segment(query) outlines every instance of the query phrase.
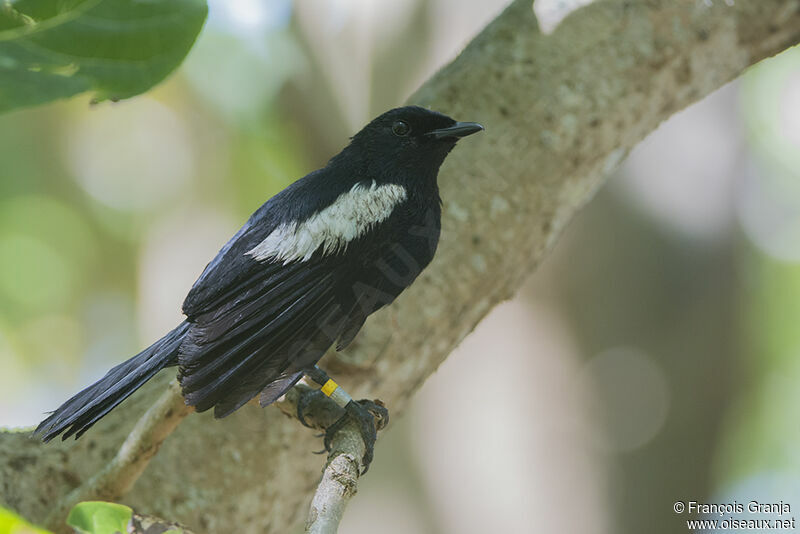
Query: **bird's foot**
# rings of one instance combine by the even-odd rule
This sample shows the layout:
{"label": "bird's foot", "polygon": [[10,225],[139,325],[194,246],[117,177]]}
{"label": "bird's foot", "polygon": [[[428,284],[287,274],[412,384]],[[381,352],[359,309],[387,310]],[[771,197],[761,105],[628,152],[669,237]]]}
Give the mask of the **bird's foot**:
{"label": "bird's foot", "polygon": [[306,415],[312,406],[321,403],[330,402],[324,394],[320,390],[316,389],[305,388],[297,400],[296,411],[296,416],[303,426],[310,428],[320,428],[317,426],[306,421]]}
{"label": "bird's foot", "polygon": [[324,442],[325,450],[330,452],[335,434],[343,428],[349,421],[353,420],[358,424],[360,433],[365,445],[365,452],[362,460],[364,467],[362,474],[366,473],[373,458],[374,452],[374,445],[377,438],[377,431],[382,430],[388,424],[389,412],[380,400],[373,401],[366,399],[358,401],[350,401],[345,408],[345,414],[326,429]]}

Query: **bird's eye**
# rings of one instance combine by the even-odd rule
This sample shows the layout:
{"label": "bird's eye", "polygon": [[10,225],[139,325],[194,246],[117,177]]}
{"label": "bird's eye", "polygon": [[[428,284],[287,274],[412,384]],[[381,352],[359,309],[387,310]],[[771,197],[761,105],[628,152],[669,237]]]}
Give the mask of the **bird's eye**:
{"label": "bird's eye", "polygon": [[406,122],[402,121],[396,121],[392,126],[392,132],[397,136],[402,137],[407,135],[410,131],[410,126]]}

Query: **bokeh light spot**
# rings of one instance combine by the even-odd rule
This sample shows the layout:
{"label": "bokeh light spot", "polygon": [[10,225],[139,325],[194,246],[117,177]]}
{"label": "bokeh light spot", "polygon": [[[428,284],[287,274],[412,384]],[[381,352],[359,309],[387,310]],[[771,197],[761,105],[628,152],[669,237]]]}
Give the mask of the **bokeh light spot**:
{"label": "bokeh light spot", "polygon": [[593,391],[597,404],[598,415],[605,423],[606,432],[604,436],[598,435],[599,446],[612,452],[629,452],[644,446],[659,432],[665,423],[669,405],[669,390],[664,372],[659,365],[643,352],[628,348],[615,348],[599,354],[586,363],[582,372],[581,382],[589,389]]}
{"label": "bokeh light spot", "polygon": [[288,0],[271,0],[267,2],[260,0],[209,0],[209,26],[220,27],[228,30],[232,33],[238,33],[250,31],[256,33],[261,33],[270,28],[282,27],[288,24],[291,16],[292,1]]}
{"label": "bokeh light spot", "polygon": [[0,293],[14,302],[15,306],[26,309],[57,308],[65,304],[73,292],[75,275],[69,263],[52,247],[40,240],[23,234],[0,234],[0,258],[4,258],[0,265]]}
{"label": "bokeh light spot", "polygon": [[800,70],[798,64],[800,49],[794,48],[755,66],[743,79],[742,101],[743,115],[752,155],[746,160],[744,178],[737,192],[737,210],[740,222],[749,238],[766,254],[785,261],[800,261]]}
{"label": "bokeh light spot", "polygon": [[285,32],[276,31],[250,36],[218,31],[209,31],[201,34],[183,68],[183,72],[195,91],[206,101],[228,118],[248,122],[260,117],[260,113],[277,94],[284,84],[303,64],[304,58],[295,41]]}
{"label": "bokeh light spot", "polygon": [[84,343],[83,327],[73,316],[49,314],[37,317],[23,324],[18,332],[21,344],[25,346],[25,352],[28,356],[26,360],[30,366],[38,362],[47,363],[47,372],[49,379],[55,381],[64,373],[69,373],[72,368],[80,364],[80,358]]}
{"label": "bokeh light spot", "polygon": [[191,141],[183,122],[170,108],[149,98],[141,97],[113,105],[104,105],[76,117],[74,125],[67,129],[67,163],[74,177],[89,195],[99,202],[116,209],[128,211],[149,210],[171,200],[188,186],[193,171]]}
{"label": "bokeh light spot", "polygon": [[791,193],[792,185],[787,183],[779,173],[775,174],[754,161],[749,161],[745,169],[744,177],[737,192],[737,214],[743,229],[750,240],[764,253],[780,260],[794,262],[800,261],[800,197]]}
{"label": "bokeh light spot", "polygon": [[795,194],[800,188],[797,178],[800,172],[800,94],[797,90],[800,85],[800,48],[795,47],[754,66],[743,79],[742,102],[743,115],[750,143],[750,147],[757,156],[777,167],[783,172],[794,176]]}
{"label": "bokeh light spot", "polygon": [[17,233],[24,234],[41,241],[53,248],[63,257],[75,265],[76,271],[82,271],[94,262],[96,251],[96,239],[82,214],[68,204],[52,197],[30,195],[13,197],[0,202],[0,233]]}
{"label": "bokeh light spot", "polygon": [[155,224],[143,244],[139,268],[139,314],[138,323],[145,339],[158,339],[182,320],[181,304],[193,283],[199,276],[204,265],[214,258],[217,252],[235,231],[238,223],[223,214],[207,208],[177,212]]}
{"label": "bokeh light spot", "polygon": [[736,98],[736,86],[730,84],[716,93],[714,98],[705,99],[674,115],[662,124],[640,144],[635,147],[621,168],[620,177],[613,182],[637,209],[643,211],[681,236],[712,241],[728,232],[734,219],[731,207],[735,180],[740,162],[737,157],[741,149],[742,140],[735,117],[731,115],[730,108]]}

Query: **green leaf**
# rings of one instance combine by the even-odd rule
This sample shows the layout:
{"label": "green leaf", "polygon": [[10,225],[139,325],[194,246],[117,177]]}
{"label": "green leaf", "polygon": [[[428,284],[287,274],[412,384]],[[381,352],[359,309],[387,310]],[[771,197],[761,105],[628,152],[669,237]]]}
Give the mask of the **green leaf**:
{"label": "green leaf", "polygon": [[29,523],[14,513],[1,507],[0,508],[0,534],[50,534],[48,531],[38,528]]}
{"label": "green leaf", "polygon": [[161,81],[180,64],[194,42],[205,20],[208,9],[204,0],[0,0],[0,112],[43,103],[93,90],[96,101],[127,98],[142,93]]}
{"label": "green leaf", "polygon": [[79,534],[122,534],[126,533],[134,511],[126,506],[114,503],[95,501],[88,501],[77,504],[71,511],[67,519],[67,525],[72,526]]}

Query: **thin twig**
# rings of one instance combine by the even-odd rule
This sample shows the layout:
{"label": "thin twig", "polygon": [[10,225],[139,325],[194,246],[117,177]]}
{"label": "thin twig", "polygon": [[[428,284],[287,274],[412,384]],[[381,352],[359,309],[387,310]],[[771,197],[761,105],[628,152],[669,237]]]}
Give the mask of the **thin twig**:
{"label": "thin twig", "polygon": [[128,492],[157,452],[164,441],[193,409],[185,405],[179,386],[174,380],[157,401],[144,413],[123,443],[115,457],[98,473],[61,499],[53,508],[45,521],[45,525],[53,529],[63,528],[64,520],[72,507],[79,502],[90,500],[115,500]]}
{"label": "thin twig", "polygon": [[345,425],[335,435],[332,441],[332,447],[322,478],[316,490],[312,500],[306,524],[306,532],[310,534],[335,534],[349,500],[356,494],[359,475],[363,470],[362,460],[365,450],[364,442],[359,431],[357,423],[353,422]]}
{"label": "thin twig", "polygon": [[[308,534],[335,534],[349,500],[356,494],[358,479],[364,468],[363,459],[365,451],[365,444],[357,423],[351,420],[340,428],[332,438],[331,447],[323,473],[312,500],[305,528]],[[342,409],[324,395],[314,395],[314,390],[303,384],[299,384],[289,391],[277,405],[286,414],[291,417],[297,417],[297,406],[301,397],[308,395],[313,396],[304,409],[304,418],[307,424],[318,430],[323,430],[335,422],[343,413]],[[380,431],[383,424],[376,422]]]}

